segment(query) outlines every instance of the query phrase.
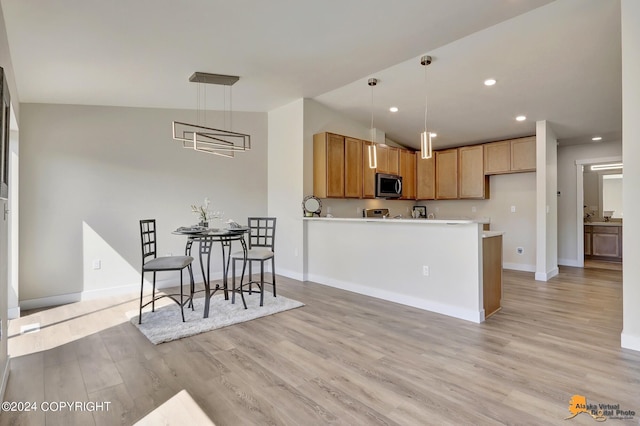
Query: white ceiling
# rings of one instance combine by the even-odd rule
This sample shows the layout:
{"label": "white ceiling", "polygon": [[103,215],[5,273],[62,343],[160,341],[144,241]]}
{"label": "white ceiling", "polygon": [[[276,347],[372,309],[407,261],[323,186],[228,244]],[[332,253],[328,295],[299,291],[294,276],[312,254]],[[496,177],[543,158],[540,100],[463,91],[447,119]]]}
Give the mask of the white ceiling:
{"label": "white ceiling", "polygon": [[[600,133],[606,140],[621,140],[621,61],[619,0],[371,0],[326,0],[319,2],[287,0],[109,0],[1,0],[20,100],[24,103],[51,103],[195,109],[198,85],[187,81],[194,71],[241,76],[233,88],[233,110],[268,111],[303,97],[312,98],[369,126],[371,117],[371,90],[366,82],[371,76],[381,80],[374,90],[374,126],[386,132],[388,138],[416,149],[424,123],[425,70],[418,58],[427,53],[435,59],[427,69],[429,110],[428,125],[438,133],[436,148],[534,134],[536,120],[549,120],[562,143],[581,143]],[[225,109],[223,87],[210,85],[207,108]],[[485,87],[481,82],[491,76],[499,81],[493,88]],[[513,118],[521,113],[529,117],[521,124]],[[393,115],[387,109],[394,104],[401,110]]]}

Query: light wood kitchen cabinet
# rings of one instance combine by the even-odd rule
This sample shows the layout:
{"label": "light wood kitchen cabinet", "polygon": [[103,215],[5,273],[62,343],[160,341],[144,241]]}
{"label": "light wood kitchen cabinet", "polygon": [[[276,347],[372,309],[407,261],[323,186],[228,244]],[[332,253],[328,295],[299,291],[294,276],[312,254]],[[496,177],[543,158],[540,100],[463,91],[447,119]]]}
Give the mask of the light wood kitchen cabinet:
{"label": "light wood kitchen cabinet", "polygon": [[363,141],[362,170],[363,177],[362,182],[362,198],[375,198],[375,178],[376,168],[369,168],[369,146],[373,146],[373,143],[368,141]]}
{"label": "light wood kitchen cabinet", "polygon": [[363,155],[363,141],[353,138],[345,137],[344,142],[344,150],[345,160],[344,177],[345,181],[344,188],[344,194],[345,198],[361,198],[363,189],[363,163],[362,159]]}
{"label": "light wood kitchen cabinet", "polygon": [[345,164],[344,137],[342,136],[330,133],[322,133],[314,135],[313,158],[314,168],[313,172],[314,176],[313,185],[314,190],[314,195],[319,198],[340,198],[344,197],[345,180]]}
{"label": "light wood kitchen cabinet", "polygon": [[482,241],[483,250],[482,254],[483,260],[483,306],[485,314],[485,319],[501,309],[503,260],[502,257],[502,234],[490,237],[484,237]]}
{"label": "light wood kitchen cabinet", "polygon": [[585,257],[590,259],[616,261],[622,261],[622,225],[612,225],[602,226],[585,224]]}
{"label": "light wood kitchen cabinet", "polygon": [[529,137],[516,139],[511,140],[511,171],[516,172],[536,171],[536,136]]}
{"label": "light wood kitchen cabinet", "polygon": [[495,142],[484,144],[484,171],[486,175],[493,174],[511,173],[511,142],[507,140],[505,141]]}
{"label": "light wood kitchen cabinet", "polygon": [[402,199],[416,199],[416,156],[415,152],[407,150],[399,150],[399,173],[402,178],[403,189],[402,190]]}
{"label": "light wood kitchen cabinet", "polygon": [[416,200],[435,200],[435,157],[427,159],[422,159],[419,155],[415,155],[416,160]]}
{"label": "light wood kitchen cabinet", "polygon": [[488,175],[495,174],[499,174],[525,172],[535,171],[536,167],[536,136],[520,138],[484,144],[484,173]]}
{"label": "light wood kitchen cabinet", "polygon": [[387,168],[387,173],[391,174],[400,175],[400,152],[401,150],[395,147],[388,147]]}
{"label": "light wood kitchen cabinet", "polygon": [[435,183],[435,199],[458,199],[458,148],[439,151],[435,151],[435,172],[436,176]]}
{"label": "light wood kitchen cabinet", "polygon": [[458,156],[459,166],[458,170],[459,188],[459,198],[464,199],[484,199],[490,197],[489,177],[484,174],[484,150],[482,145],[469,146],[458,148]]}

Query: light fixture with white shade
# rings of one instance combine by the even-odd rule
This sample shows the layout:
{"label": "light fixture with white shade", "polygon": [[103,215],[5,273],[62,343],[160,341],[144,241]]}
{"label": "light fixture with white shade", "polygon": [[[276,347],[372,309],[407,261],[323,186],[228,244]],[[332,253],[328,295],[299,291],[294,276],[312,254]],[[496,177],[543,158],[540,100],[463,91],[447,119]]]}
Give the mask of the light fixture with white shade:
{"label": "light fixture with white shade", "polygon": [[[197,124],[192,124],[183,122],[173,121],[172,126],[173,139],[177,140],[182,142],[184,148],[192,149],[196,151],[227,157],[234,157],[235,152],[240,151],[245,151],[251,149],[251,144],[250,135],[232,131],[208,127],[206,121],[206,87],[204,93],[204,123],[200,124],[200,87],[198,87]],[[190,82],[213,84],[228,86],[231,93],[231,87],[240,77],[233,76],[195,72],[189,79]],[[232,117],[231,94],[230,92],[230,128],[232,128]],[[226,110],[225,112],[225,128],[226,126]],[[226,108],[226,98],[225,100],[225,110]]]}
{"label": "light fixture with white shade", "polygon": [[623,163],[611,163],[609,164],[592,165],[590,168],[592,171],[605,170],[609,170],[622,169],[623,167]]}
{"label": "light fixture with white shade", "polygon": [[427,124],[428,101],[427,92],[427,74],[426,69],[428,65],[432,62],[432,57],[427,55],[421,57],[421,63],[425,68],[425,103],[424,126],[424,130],[421,134],[421,159],[428,159],[432,158],[432,133],[428,131]]}
{"label": "light fixture with white shade", "polygon": [[377,168],[377,160],[375,136],[375,130],[373,125],[374,121],[373,116],[374,112],[373,111],[374,106],[373,97],[373,88],[378,84],[378,79],[374,78],[370,78],[368,81],[368,84],[371,88],[371,121],[370,136],[372,144],[368,146],[368,150],[369,168],[373,169]]}

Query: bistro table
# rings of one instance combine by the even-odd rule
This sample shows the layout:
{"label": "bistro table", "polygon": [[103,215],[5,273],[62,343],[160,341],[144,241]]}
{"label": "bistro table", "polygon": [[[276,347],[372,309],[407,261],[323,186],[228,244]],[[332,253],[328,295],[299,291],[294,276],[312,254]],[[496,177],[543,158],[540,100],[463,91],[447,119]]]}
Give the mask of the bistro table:
{"label": "bistro table", "polygon": [[[244,253],[243,274],[241,280],[243,279],[247,260],[247,246],[243,235],[250,229],[248,227],[232,228],[223,229],[189,228],[182,227],[173,232],[175,235],[184,235],[188,237],[185,249],[185,254],[191,256],[192,244],[198,241],[200,265],[204,281],[205,293],[204,318],[209,318],[210,298],[219,290],[223,290],[224,294],[225,300],[229,300],[228,291],[228,275],[232,241],[240,241]],[[212,246],[214,242],[219,242],[222,250],[222,264],[223,268],[222,285],[216,283],[214,289],[211,288],[210,277],[210,266]],[[245,310],[247,306],[242,292],[240,292]],[[242,290],[242,280],[240,288]]]}

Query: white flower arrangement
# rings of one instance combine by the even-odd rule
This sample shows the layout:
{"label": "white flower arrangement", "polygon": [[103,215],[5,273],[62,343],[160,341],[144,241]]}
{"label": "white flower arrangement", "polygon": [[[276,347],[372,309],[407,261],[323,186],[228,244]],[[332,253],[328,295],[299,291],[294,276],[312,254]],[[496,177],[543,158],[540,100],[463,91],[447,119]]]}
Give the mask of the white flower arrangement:
{"label": "white flower arrangement", "polygon": [[209,207],[210,205],[210,201],[207,196],[204,200],[204,204],[199,206],[195,205],[191,205],[191,209],[193,213],[197,215],[200,222],[202,223],[206,223],[213,219],[221,218],[223,212],[217,211],[211,211]]}

